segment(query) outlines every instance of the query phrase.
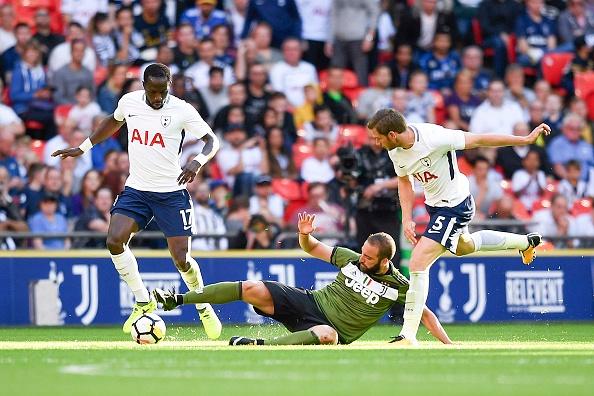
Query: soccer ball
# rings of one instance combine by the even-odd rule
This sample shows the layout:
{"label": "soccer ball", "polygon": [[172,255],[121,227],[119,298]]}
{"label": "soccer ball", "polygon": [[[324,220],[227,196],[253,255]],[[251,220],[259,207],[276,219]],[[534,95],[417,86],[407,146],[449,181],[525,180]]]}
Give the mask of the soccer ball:
{"label": "soccer ball", "polygon": [[148,313],[143,315],[134,322],[131,329],[131,335],[133,340],[139,344],[154,344],[163,339],[166,333],[166,327],[164,321],[157,315],[153,313]]}

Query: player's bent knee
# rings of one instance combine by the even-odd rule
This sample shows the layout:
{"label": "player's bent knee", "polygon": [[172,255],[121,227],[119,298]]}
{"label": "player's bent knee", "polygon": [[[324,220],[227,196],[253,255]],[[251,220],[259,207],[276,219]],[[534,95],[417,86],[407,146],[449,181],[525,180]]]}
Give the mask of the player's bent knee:
{"label": "player's bent knee", "polygon": [[108,234],[106,241],[106,245],[108,249],[112,255],[115,255],[123,253],[127,240],[121,236],[112,234]]}
{"label": "player's bent knee", "polygon": [[242,288],[242,297],[246,298],[255,297],[262,294],[267,290],[263,282],[259,281],[254,281],[246,280],[241,282]]}
{"label": "player's bent knee", "polygon": [[335,329],[327,325],[319,325],[311,328],[311,331],[319,338],[320,344],[327,345],[334,345],[338,344],[338,334]]}

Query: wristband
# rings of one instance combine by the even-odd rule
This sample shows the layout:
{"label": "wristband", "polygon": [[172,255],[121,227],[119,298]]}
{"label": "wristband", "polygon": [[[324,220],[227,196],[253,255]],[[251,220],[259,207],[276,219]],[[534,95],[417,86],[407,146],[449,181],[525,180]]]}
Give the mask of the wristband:
{"label": "wristband", "polygon": [[82,142],[78,148],[80,149],[85,153],[90,150],[93,146],[93,144],[90,139],[91,138],[87,138],[86,140]]}
{"label": "wristband", "polygon": [[195,162],[196,161],[199,162],[200,165],[203,166],[208,162],[208,157],[205,155],[201,153],[194,157]]}
{"label": "wristband", "polygon": [[175,296],[176,306],[184,305],[183,304],[183,295],[181,294],[176,294]]}

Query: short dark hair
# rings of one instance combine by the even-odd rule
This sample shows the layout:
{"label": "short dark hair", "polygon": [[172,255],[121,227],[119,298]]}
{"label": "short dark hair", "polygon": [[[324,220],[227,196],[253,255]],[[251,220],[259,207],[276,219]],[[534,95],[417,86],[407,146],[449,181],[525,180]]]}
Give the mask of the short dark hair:
{"label": "short dark hair", "polygon": [[393,258],[396,252],[396,245],[394,239],[388,234],[384,232],[380,232],[372,234],[367,238],[367,242],[372,245],[377,247],[379,251],[379,256],[378,258],[380,261],[386,258],[390,260]]}
{"label": "short dark hair", "polygon": [[77,87],[75,91],[75,94],[77,94],[84,90],[86,90],[90,92],[88,93],[92,93],[92,88],[86,85],[81,85]]}
{"label": "short dark hair", "polygon": [[165,78],[167,81],[171,81],[171,74],[170,70],[166,65],[159,63],[152,63],[145,69],[143,77],[143,81],[147,81],[150,78],[161,79]]}
{"label": "short dark hair", "polygon": [[320,182],[313,182],[309,184],[307,188],[308,195],[310,194],[312,190],[319,187],[323,187],[326,192],[327,190],[327,188],[325,184]]}
{"label": "short dark hair", "polygon": [[123,12],[129,11],[132,15],[133,14],[133,10],[131,7],[127,6],[122,6],[116,10],[115,14],[116,18],[120,16],[119,15]]}
{"label": "short dark hair", "polygon": [[23,22],[19,22],[14,26],[14,30],[15,32],[21,28],[24,28],[31,29],[31,26],[30,28],[29,24]]}
{"label": "short dark hair", "polygon": [[220,67],[216,66],[214,66],[210,67],[208,74],[210,78],[211,77],[215,74],[219,74],[224,75],[224,69]]}
{"label": "short dark hair", "polygon": [[80,39],[76,38],[78,39],[73,39],[70,43],[71,50],[73,49],[75,45],[79,44],[83,44],[85,47],[86,49],[86,42],[82,39]]}
{"label": "short dark hair", "polygon": [[568,168],[572,167],[577,169],[580,170],[581,170],[581,162],[577,160],[573,159],[565,163],[565,167]]}
{"label": "short dark hair", "polygon": [[477,155],[474,160],[472,164],[474,166],[475,166],[480,162],[485,162],[490,165],[490,162],[487,157],[486,157],[482,155]]}
{"label": "short dark hair", "polygon": [[84,30],[83,26],[78,22],[74,21],[70,21],[72,22],[69,22],[68,27],[69,28],[75,27],[79,29]]}
{"label": "short dark hair", "polygon": [[323,105],[315,105],[313,109],[314,116],[321,112],[326,111],[331,112],[331,110],[327,105]]}
{"label": "short dark hair", "polygon": [[389,108],[385,108],[377,111],[368,122],[367,126],[370,130],[375,129],[380,134],[385,136],[389,134],[389,132],[393,131],[397,133],[402,133],[406,131],[407,125],[405,118],[401,113]]}

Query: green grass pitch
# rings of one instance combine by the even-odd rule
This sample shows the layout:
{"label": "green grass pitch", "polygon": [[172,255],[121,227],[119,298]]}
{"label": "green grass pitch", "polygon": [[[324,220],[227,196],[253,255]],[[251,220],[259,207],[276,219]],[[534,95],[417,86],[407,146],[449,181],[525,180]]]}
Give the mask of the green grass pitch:
{"label": "green grass pitch", "polygon": [[[0,328],[0,393],[4,395],[82,395],[86,396],[147,395],[181,396],[190,395],[304,395],[359,395],[364,396],[387,395],[554,395],[573,396],[594,394],[594,323],[561,323],[551,324],[536,322],[524,324],[450,325],[446,327],[453,339],[459,342],[455,347],[444,347],[423,333],[421,347],[414,349],[393,348],[386,340],[398,330],[388,325],[374,327],[359,341],[349,346],[271,347],[228,347],[225,342],[211,342],[206,340],[200,328],[169,326],[166,341],[154,346],[138,346],[117,327],[70,328]],[[267,337],[284,333],[278,326],[227,327],[220,339],[227,340],[232,334]]]}

